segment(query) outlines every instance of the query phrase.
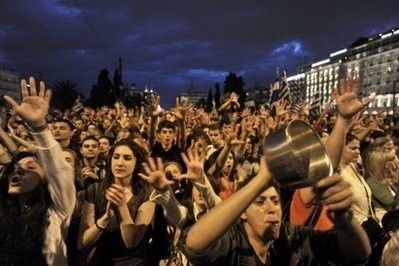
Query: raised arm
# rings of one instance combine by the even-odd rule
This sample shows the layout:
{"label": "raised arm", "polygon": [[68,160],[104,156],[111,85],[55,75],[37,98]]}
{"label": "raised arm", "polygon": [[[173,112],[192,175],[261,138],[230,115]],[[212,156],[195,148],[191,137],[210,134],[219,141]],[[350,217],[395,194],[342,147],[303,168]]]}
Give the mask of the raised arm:
{"label": "raised arm", "polygon": [[185,221],[187,217],[187,209],[179,203],[170,187],[174,182],[166,178],[162,161],[160,158],[157,158],[157,165],[152,158],[149,158],[147,163],[144,166],[144,173],[140,173],[139,176],[145,180],[148,183],[155,189],[150,196],[150,200],[161,206],[163,209],[165,217],[171,225],[181,228]]}
{"label": "raised arm", "polygon": [[[350,128],[353,117],[365,107],[373,99],[370,99],[363,104],[357,97],[359,85],[358,79],[349,78],[347,79],[341,79],[338,85],[338,88],[334,90],[333,97],[336,99],[338,111],[337,119],[333,129],[325,144],[326,149],[329,155],[334,169],[338,169],[345,142],[346,136]],[[304,188],[300,190],[301,197],[304,203],[308,204],[313,201],[314,195],[311,188]]]}
{"label": "raised arm", "polygon": [[224,201],[213,208],[203,216],[192,226],[188,232],[185,245],[192,251],[199,254],[208,248],[211,244],[222,236],[237,220],[240,216],[259,194],[265,190],[269,186],[272,176],[266,164],[266,160],[263,156],[261,159],[260,168],[257,176],[255,177],[244,187]]}
{"label": "raised arm", "polygon": [[75,205],[76,195],[74,184],[74,173],[72,167],[63,159],[61,146],[54,138],[47,126],[46,117],[48,113],[51,94],[51,90],[46,90],[44,82],[40,82],[40,87],[37,93],[34,77],[29,77],[29,89],[25,80],[21,80],[21,90],[22,100],[21,104],[16,103],[14,99],[8,96],[3,97],[10,104],[16,114],[20,116],[27,124],[37,144],[37,153],[39,158],[43,165],[48,183],[50,194],[56,210],[64,219],[69,218],[72,214]]}
{"label": "raised arm", "polygon": [[358,98],[358,93],[359,83],[358,79],[349,78],[347,79],[341,79],[337,88],[334,93],[335,98],[337,103],[338,114],[336,123],[325,145],[328,152],[330,156],[334,169],[338,168],[342,153],[345,142],[345,137],[350,128],[353,117],[372,101],[372,99],[368,99],[366,102],[362,103]]}

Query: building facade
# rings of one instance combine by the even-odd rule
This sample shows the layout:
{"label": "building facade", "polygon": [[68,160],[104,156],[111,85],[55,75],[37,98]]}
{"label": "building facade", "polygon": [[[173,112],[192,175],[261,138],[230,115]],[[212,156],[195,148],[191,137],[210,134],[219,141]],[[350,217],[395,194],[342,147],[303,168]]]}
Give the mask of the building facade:
{"label": "building facade", "polygon": [[305,88],[305,98],[310,103],[318,92],[321,97],[321,103],[326,104],[332,100],[331,95],[333,88],[336,88],[340,79],[350,77],[350,76],[359,78],[360,85],[359,92],[360,97],[364,98],[375,93],[375,100],[368,107],[373,110],[378,109],[395,108],[399,106],[399,85],[397,84],[399,80],[399,28],[368,37],[361,37],[348,47],[331,53],[328,58],[319,61],[304,65],[299,68],[299,74],[294,76],[304,78]]}
{"label": "building facade", "polygon": [[19,74],[14,71],[13,70],[2,67],[0,67],[0,95],[8,95],[14,97],[14,99],[19,99],[20,97],[20,87],[19,82],[20,84],[20,78]]}

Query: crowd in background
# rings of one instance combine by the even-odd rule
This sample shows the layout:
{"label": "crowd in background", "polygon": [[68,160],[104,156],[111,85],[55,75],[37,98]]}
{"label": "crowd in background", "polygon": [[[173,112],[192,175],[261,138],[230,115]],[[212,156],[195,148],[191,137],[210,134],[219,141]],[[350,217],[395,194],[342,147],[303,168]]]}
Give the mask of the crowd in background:
{"label": "crowd in background", "polygon": [[[349,265],[399,265],[399,159],[399,118],[397,112],[389,116],[385,111],[364,114],[368,102],[362,102],[357,98],[358,80],[350,78],[340,81],[332,96],[335,105],[321,111],[320,117],[309,117],[309,105],[303,103],[298,110],[294,110],[282,99],[271,106],[240,106],[236,93],[225,95],[221,106],[207,111],[201,107],[193,107],[185,97],[178,97],[174,107],[167,110],[160,107],[160,97],[152,94],[141,107],[128,109],[119,101],[113,107],[106,106],[95,109],[85,107],[79,112],[70,111],[58,112],[51,109],[51,91],[45,88],[45,84],[32,79],[21,81],[21,104],[6,95],[7,106],[1,106],[0,149],[0,265]],[[263,154],[265,137],[299,119],[307,122],[315,129],[329,154],[335,173],[312,186],[294,190],[287,190],[276,185]]]}

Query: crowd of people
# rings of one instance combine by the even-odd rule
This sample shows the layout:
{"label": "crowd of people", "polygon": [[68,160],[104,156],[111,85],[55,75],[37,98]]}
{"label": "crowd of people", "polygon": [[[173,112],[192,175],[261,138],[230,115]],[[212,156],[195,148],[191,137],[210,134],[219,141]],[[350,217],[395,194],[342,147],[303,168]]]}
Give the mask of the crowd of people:
{"label": "crowd of people", "polygon": [[[201,107],[192,107],[185,97],[177,97],[175,106],[167,110],[161,108],[159,96],[153,94],[141,107],[128,108],[118,101],[113,107],[85,108],[80,112],[55,112],[51,107],[51,92],[43,82],[21,80],[21,101],[5,96],[6,106],[1,106],[0,150],[0,265],[305,265],[399,265],[399,114],[389,115],[385,112],[363,113],[370,100],[362,103],[358,98],[359,80],[351,78],[341,80],[332,94],[336,108],[324,109],[318,117],[311,117],[306,102],[297,110],[292,109],[283,99],[273,104],[273,112],[266,106],[241,106],[235,93],[225,95],[221,106],[206,111]],[[334,171],[310,187],[288,190],[278,185],[264,155],[265,138],[299,118],[312,126],[325,146]]]}

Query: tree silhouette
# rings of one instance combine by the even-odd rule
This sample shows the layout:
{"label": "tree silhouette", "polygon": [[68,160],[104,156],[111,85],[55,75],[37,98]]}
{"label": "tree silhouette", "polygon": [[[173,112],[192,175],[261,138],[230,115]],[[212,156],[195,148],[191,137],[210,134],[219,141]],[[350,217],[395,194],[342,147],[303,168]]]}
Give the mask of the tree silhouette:
{"label": "tree silhouette", "polygon": [[219,83],[216,83],[215,86],[216,91],[215,89],[214,99],[216,108],[219,108],[221,104],[220,101],[220,87]]}
{"label": "tree silhouette", "polygon": [[213,105],[213,97],[212,90],[210,87],[206,101],[205,111],[207,112],[211,112]]}
{"label": "tree silhouette", "polygon": [[230,72],[228,76],[226,76],[226,78],[224,82],[224,94],[232,93],[233,92],[239,95],[239,102],[241,106],[242,109],[246,100],[246,93],[244,89],[245,84],[241,76],[237,76],[237,74],[233,72]]}
{"label": "tree silhouette", "polygon": [[112,89],[113,85],[108,75],[109,75],[109,71],[106,69],[102,69],[98,75],[97,84],[92,86],[92,88],[90,92],[89,105],[93,107],[110,106],[114,104],[115,100],[115,96],[113,93]]}
{"label": "tree silhouette", "polygon": [[115,94],[116,99],[121,99],[121,89],[122,85],[121,76],[118,69],[117,68],[114,72],[113,81],[113,90]]}
{"label": "tree silhouette", "polygon": [[52,102],[52,107],[59,110],[64,111],[67,109],[71,108],[74,103],[74,102],[80,93],[78,92],[76,88],[77,84],[72,82],[68,80],[59,80],[61,81],[56,81],[52,87],[53,91]]}
{"label": "tree silhouette", "polygon": [[237,76],[237,74],[233,72],[230,72],[228,76],[226,76],[226,78],[224,82],[224,94],[227,94],[233,92],[237,93],[239,96],[243,90],[243,88],[245,84],[243,81],[241,76]]}

